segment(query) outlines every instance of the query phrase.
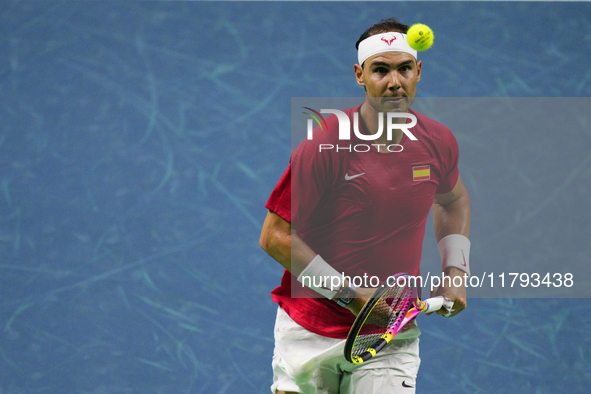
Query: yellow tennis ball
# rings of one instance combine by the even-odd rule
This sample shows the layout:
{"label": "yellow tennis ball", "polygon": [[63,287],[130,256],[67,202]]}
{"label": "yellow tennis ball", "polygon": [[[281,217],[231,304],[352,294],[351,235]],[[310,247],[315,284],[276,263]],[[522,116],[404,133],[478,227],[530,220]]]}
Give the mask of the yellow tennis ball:
{"label": "yellow tennis ball", "polygon": [[407,40],[410,47],[418,51],[423,51],[428,49],[432,45],[434,38],[434,34],[432,30],[427,26],[423,24],[415,24],[408,29],[407,36]]}

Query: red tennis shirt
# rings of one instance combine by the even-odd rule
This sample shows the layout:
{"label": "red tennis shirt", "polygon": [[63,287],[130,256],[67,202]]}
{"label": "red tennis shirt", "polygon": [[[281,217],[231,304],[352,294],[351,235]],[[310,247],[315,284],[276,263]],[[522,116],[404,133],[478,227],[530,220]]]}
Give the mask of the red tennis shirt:
{"label": "red tennis shirt", "polygon": [[[405,135],[401,141],[402,152],[379,153],[372,143],[358,138],[353,131],[353,113],[359,111],[359,106],[344,111],[351,120],[351,140],[339,140],[338,118],[334,115],[327,117],[328,130],[314,129],[312,140],[304,140],[292,153],[290,164],[269,198],[266,207],[292,224],[300,238],[335,269],[351,277],[376,276],[382,281],[391,275],[401,272],[419,276],[422,246],[427,218],[435,196],[452,190],[458,179],[458,145],[451,131],[445,126],[410,109],[418,124],[410,129],[416,141]],[[280,286],[272,290],[272,299],[280,305],[294,321],[310,331],[330,338],[345,338],[355,318],[352,313],[301,284],[289,271],[285,270]],[[391,151],[400,151],[400,147],[392,146]]]}

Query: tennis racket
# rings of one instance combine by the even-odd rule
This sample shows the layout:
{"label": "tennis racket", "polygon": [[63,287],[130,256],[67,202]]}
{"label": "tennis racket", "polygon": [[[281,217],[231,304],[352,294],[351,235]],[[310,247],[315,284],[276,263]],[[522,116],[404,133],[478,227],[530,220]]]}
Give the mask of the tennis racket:
{"label": "tennis racket", "polygon": [[395,285],[390,287],[384,284],[375,291],[359,313],[349,332],[345,345],[344,354],[347,361],[358,364],[368,361],[384,348],[401,329],[418,315],[427,312],[434,312],[444,307],[449,313],[453,306],[453,301],[446,297],[440,296],[420,301],[417,296],[416,283],[408,274],[402,273],[390,277],[387,283]]}

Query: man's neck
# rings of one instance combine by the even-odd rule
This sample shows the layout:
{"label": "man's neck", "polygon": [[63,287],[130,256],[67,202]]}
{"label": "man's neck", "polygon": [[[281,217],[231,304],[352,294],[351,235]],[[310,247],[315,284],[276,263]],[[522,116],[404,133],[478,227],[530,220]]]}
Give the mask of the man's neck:
{"label": "man's neck", "polygon": [[[399,144],[404,135],[403,131],[400,129],[394,129],[392,133],[392,140],[387,139],[387,113],[379,113],[365,100],[360,109],[360,127],[363,127],[364,131],[372,135],[378,132],[380,120],[378,116],[382,116],[382,135],[371,143],[376,144],[381,144],[386,145],[395,144]],[[395,119],[395,122],[402,124],[406,123],[406,118]],[[384,152],[387,152],[384,146]]]}

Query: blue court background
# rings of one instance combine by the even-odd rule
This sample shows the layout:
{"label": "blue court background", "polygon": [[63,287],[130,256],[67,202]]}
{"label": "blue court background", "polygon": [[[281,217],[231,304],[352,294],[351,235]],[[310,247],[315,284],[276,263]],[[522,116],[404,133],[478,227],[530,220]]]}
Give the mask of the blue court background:
{"label": "blue court background", "polygon": [[[424,22],[434,29],[437,43],[425,55],[419,95],[438,97],[588,97],[591,92],[591,5],[582,3],[347,2],[343,3],[256,2],[4,1],[0,9],[0,393],[265,393],[271,382],[272,329],[276,307],[268,294],[278,284],[282,271],[257,245],[266,200],[290,158],[290,97],[349,97],[363,94],[353,80],[354,44],[362,31],[383,17],[396,16],[406,23]],[[455,319],[422,318],[422,365],[418,381],[419,393],[586,393],[591,382],[591,308],[587,299],[471,299],[469,308]],[[583,148],[554,156],[551,145],[569,130],[557,130],[555,135],[521,135],[528,148],[496,139],[494,132],[458,136],[462,152],[461,169],[477,176],[472,188],[474,261],[491,252],[530,264],[550,258],[582,264],[590,262],[589,194],[591,187],[588,147],[591,139],[589,123],[582,123],[583,132],[568,136]],[[482,151],[497,158],[496,162],[478,160]],[[498,176],[477,177],[497,166]],[[433,256],[433,241],[426,239],[427,256]]]}

